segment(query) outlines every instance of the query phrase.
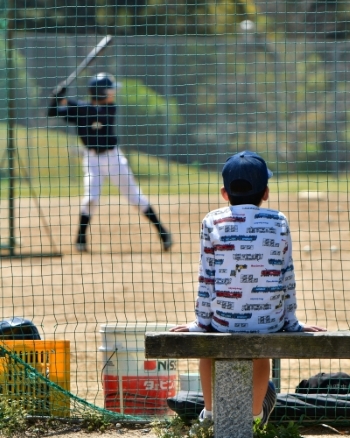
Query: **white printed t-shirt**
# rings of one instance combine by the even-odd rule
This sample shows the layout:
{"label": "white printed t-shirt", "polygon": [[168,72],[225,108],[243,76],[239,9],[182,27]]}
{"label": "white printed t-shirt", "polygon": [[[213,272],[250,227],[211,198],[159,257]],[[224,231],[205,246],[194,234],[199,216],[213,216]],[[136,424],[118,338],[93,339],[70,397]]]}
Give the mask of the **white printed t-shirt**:
{"label": "white printed t-shirt", "polygon": [[274,210],[257,207],[253,205],[238,205],[218,209],[207,214],[202,223],[198,294],[196,302],[196,321],[190,325],[190,331],[210,331],[212,327],[220,332],[234,332],[267,333],[281,331],[301,331],[302,327],[295,314],[297,308],[291,237],[287,219],[283,213]]}

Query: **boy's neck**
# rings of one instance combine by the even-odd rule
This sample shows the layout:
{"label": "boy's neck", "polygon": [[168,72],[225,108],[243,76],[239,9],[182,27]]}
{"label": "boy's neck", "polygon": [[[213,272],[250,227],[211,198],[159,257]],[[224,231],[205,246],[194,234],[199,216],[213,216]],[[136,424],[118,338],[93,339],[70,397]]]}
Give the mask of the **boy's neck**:
{"label": "boy's neck", "polygon": [[262,201],[259,205],[253,204],[230,204],[230,206],[234,207],[238,207],[248,205],[253,206],[259,208],[262,206]]}

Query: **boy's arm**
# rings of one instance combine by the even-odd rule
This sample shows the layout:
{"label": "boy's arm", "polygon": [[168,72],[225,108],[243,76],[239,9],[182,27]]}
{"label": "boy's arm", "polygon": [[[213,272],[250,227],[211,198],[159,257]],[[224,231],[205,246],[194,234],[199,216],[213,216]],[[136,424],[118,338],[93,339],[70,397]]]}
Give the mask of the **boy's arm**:
{"label": "boy's arm", "polygon": [[179,325],[174,327],[169,330],[171,332],[189,332],[189,325],[191,324],[182,324],[184,325]]}
{"label": "boy's arm", "polygon": [[[295,282],[294,271],[289,272],[289,277],[293,277],[294,282],[288,282],[285,286],[285,301],[284,305],[285,317],[285,322],[282,329],[288,332],[303,331],[303,324],[300,323],[296,315],[297,303],[296,297]],[[288,266],[293,266],[291,258],[291,265]]]}
{"label": "boy's arm", "polygon": [[327,331],[327,329],[322,327],[311,325],[306,325],[306,323],[303,327],[303,332],[312,332]]}
{"label": "boy's arm", "polygon": [[284,302],[285,322],[283,330],[289,332],[303,331],[303,324],[300,323],[296,315],[297,306],[296,291],[296,286],[294,268],[293,260],[292,255],[292,242],[288,223],[286,220],[285,227],[286,232],[285,251],[285,263],[283,267],[285,272],[283,278],[283,284],[285,293],[284,298]]}
{"label": "boy's arm", "polygon": [[205,332],[210,330],[212,318],[211,304],[215,286],[215,267],[214,262],[215,260],[214,247],[211,242],[210,235],[207,223],[207,218],[205,218],[202,223],[200,242],[200,257],[198,281],[198,295],[197,295],[195,312],[196,316],[196,320],[188,325],[189,331],[194,332]]}
{"label": "boy's arm", "polygon": [[54,117],[59,115],[59,111],[58,110],[59,106],[67,104],[66,103],[66,96],[67,88],[59,84],[51,93],[50,97],[50,101],[48,107],[48,111],[47,113],[48,117]]}
{"label": "boy's arm", "polygon": [[215,283],[214,262],[214,248],[208,237],[209,235],[205,218],[202,223],[202,230],[200,244],[200,260],[199,267],[198,290],[195,312],[196,316],[196,320],[190,323],[176,326],[170,329],[171,332],[206,332],[210,330],[211,326],[212,313],[211,312],[211,301]]}
{"label": "boy's arm", "polygon": [[289,251],[287,251],[286,255],[289,262],[287,265],[287,270],[284,276],[285,282],[285,307],[284,305],[285,313],[285,324],[283,329],[288,332],[296,331],[311,332],[326,331],[326,328],[300,323],[296,315],[297,306],[296,291],[296,286],[292,255],[291,244],[291,238],[288,243]]}

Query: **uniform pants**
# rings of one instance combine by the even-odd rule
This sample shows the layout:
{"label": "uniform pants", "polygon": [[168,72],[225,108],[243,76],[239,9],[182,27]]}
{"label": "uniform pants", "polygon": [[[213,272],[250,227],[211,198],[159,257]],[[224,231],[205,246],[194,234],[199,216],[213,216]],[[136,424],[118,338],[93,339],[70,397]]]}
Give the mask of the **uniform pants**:
{"label": "uniform pants", "polygon": [[112,184],[118,187],[121,194],[125,196],[130,204],[138,207],[143,213],[149,208],[149,202],[146,196],[142,192],[139,186],[136,182],[127,160],[123,153],[117,147],[97,155],[94,150],[85,149],[83,161],[84,179],[84,196],[81,207],[81,213],[87,215],[91,215],[93,206],[97,205],[99,202],[102,186],[106,178],[109,177]]}

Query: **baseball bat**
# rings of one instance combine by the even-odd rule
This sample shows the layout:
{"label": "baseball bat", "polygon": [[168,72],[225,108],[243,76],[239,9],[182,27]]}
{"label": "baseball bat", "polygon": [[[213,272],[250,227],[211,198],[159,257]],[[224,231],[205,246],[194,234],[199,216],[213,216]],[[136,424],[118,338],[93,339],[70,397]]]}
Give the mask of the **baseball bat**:
{"label": "baseball bat", "polygon": [[92,49],[86,57],[68,77],[58,85],[54,91],[57,93],[64,88],[66,88],[86,69],[94,60],[97,56],[102,54],[102,53],[108,46],[112,40],[112,35],[108,35],[102,39],[97,45],[97,46]]}

